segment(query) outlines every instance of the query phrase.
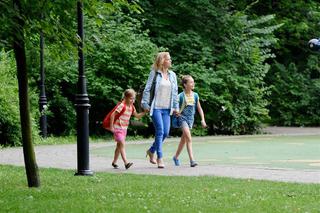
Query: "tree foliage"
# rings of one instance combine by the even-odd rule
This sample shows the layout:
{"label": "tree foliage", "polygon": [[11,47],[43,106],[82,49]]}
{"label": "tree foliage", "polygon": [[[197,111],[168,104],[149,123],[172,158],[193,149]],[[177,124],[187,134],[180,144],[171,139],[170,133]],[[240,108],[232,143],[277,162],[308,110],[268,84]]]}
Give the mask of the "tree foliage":
{"label": "tree foliage", "polygon": [[264,2],[262,1],[255,1],[250,7],[246,7],[252,1],[242,0],[235,2],[239,8],[246,9],[247,14],[251,16],[259,16],[266,14],[274,13],[276,18],[273,22],[284,25],[275,33],[279,40],[278,44],[273,46],[273,51],[276,56],[273,60],[268,61],[271,66],[266,78],[266,82],[272,89],[269,97],[270,103],[267,107],[270,109],[271,123],[276,125],[297,126],[315,126],[320,124],[320,117],[318,104],[320,100],[318,95],[320,74],[319,63],[319,56],[308,51],[307,42],[312,38],[319,37],[320,3],[314,0],[308,1],[299,0],[293,2],[284,0]]}
{"label": "tree foliage", "polygon": [[[196,89],[199,93],[209,126],[209,134],[223,133],[234,134],[244,134],[256,131],[262,123],[267,121],[279,125],[318,125],[320,120],[319,111],[319,56],[307,51],[306,42],[311,38],[319,36],[319,3],[313,0],[306,2],[302,0],[291,2],[285,0],[275,1],[232,0],[222,1],[205,0],[153,1],[140,0],[130,4],[125,0],[112,1],[111,3],[95,0],[84,1],[85,15],[85,67],[90,104],[90,130],[92,135],[102,133],[101,124],[103,117],[121,98],[123,90],[130,87],[139,91],[144,85],[156,51],[161,50],[169,50],[173,60],[173,68],[179,76],[189,73],[195,77]],[[38,90],[39,68],[39,31],[45,34],[45,44],[46,89],[49,108],[47,112],[49,133],[56,135],[67,135],[75,133],[75,119],[74,96],[76,92],[77,74],[77,43],[79,39],[76,35],[76,0],[66,1],[21,1],[21,14],[18,15],[10,0],[0,1],[0,46],[5,48],[6,52],[11,50],[15,35],[25,38],[27,66],[29,74],[29,84],[32,91]],[[19,123],[13,112],[11,117],[1,116],[3,126],[13,126]],[[38,108],[38,101],[33,95],[31,99],[31,110],[35,112]],[[16,141],[19,134],[14,135],[16,128],[9,132],[12,141]],[[5,110],[4,115],[12,111],[5,103],[2,108]],[[16,24],[17,17],[24,22],[22,28]],[[2,63],[6,71],[12,65]],[[1,95],[5,101],[9,93]],[[35,121],[38,115],[31,115]],[[22,34],[12,33],[21,30]],[[139,109],[139,97],[136,104]],[[149,122],[147,116],[143,122]]]}
{"label": "tree foliage", "polygon": [[179,75],[186,74],[193,74],[197,85],[195,89],[199,92],[210,128],[211,133],[224,133],[241,134],[253,132],[258,129],[260,124],[269,116],[266,107],[269,102],[265,99],[268,89],[264,83],[265,76],[269,69],[266,59],[274,57],[270,50],[270,45],[275,44],[276,40],[272,32],[281,26],[270,23],[275,18],[271,15],[250,19],[244,14],[231,9],[230,5],[231,1],[182,1],[140,1],[145,12],[145,27],[149,29],[153,41],[159,46],[166,46],[171,53],[174,60],[174,68]]}
{"label": "tree foliage", "polygon": [[[87,78],[87,86],[91,106],[90,111],[90,130],[91,134],[102,133],[101,122],[104,116],[117,102],[121,100],[123,91],[127,88],[134,88],[137,92],[143,84],[144,84],[157,48],[149,39],[146,31],[142,31],[139,21],[121,12],[107,11],[103,7],[96,10],[98,16],[93,17],[87,12],[85,18],[85,74]],[[46,67],[46,90],[49,107],[48,110],[48,121],[49,125],[48,130],[51,134],[60,135],[65,135],[74,134],[75,130],[75,123],[74,96],[76,92],[77,74],[77,54],[74,48],[66,49],[61,49],[60,44],[47,42],[45,55]],[[36,85],[38,74],[37,61],[32,68],[32,83]],[[137,100],[137,108],[139,104]]]}
{"label": "tree foliage", "polygon": [[21,145],[21,136],[19,118],[19,112],[18,105],[19,107],[18,92],[17,81],[15,71],[15,67],[14,60],[11,53],[6,53],[3,49],[0,53],[0,105],[0,145]]}
{"label": "tree foliage", "polygon": [[[75,17],[73,13],[77,1],[36,1],[32,0],[28,1],[13,0],[15,1],[4,0],[0,2],[0,41],[8,50],[13,49],[15,58],[19,92],[19,105],[21,128],[22,141],[27,178],[29,187],[40,187],[40,180],[33,145],[31,122],[29,96],[29,89],[28,76],[30,68],[27,58],[26,44],[33,35],[41,32],[47,35],[56,35],[52,39],[60,38],[64,45],[69,46],[75,41],[79,40],[77,36],[68,37],[73,33],[69,28],[74,22],[72,17]],[[89,11],[93,14],[99,6],[98,1],[86,1]],[[119,0],[122,4],[124,1]]]}

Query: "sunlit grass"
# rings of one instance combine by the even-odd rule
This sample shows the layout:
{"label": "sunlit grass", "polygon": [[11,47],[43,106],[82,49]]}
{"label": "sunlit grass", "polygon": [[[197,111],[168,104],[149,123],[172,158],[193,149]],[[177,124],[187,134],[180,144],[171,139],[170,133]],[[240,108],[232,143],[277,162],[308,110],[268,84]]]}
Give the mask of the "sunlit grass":
{"label": "sunlit grass", "polygon": [[206,177],[182,177],[154,176],[126,174],[119,174],[97,173],[93,176],[74,176],[74,172],[70,170],[48,169],[40,169],[41,188],[28,188],[26,182],[25,171],[23,167],[0,166],[1,171],[0,176],[1,185],[0,190],[0,212],[273,212],[319,212],[320,206],[320,184],[305,184],[283,183],[264,181],[240,180],[228,178]]}

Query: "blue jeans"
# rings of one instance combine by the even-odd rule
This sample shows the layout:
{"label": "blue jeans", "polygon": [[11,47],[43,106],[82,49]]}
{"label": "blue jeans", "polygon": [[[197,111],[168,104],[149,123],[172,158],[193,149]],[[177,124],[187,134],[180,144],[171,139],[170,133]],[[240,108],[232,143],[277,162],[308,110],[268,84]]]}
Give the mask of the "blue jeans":
{"label": "blue jeans", "polygon": [[153,153],[157,152],[157,158],[159,159],[163,157],[162,148],[163,142],[168,135],[169,135],[170,125],[170,109],[154,109],[152,117],[153,122],[155,129],[155,140],[151,147],[149,148],[150,152]]}

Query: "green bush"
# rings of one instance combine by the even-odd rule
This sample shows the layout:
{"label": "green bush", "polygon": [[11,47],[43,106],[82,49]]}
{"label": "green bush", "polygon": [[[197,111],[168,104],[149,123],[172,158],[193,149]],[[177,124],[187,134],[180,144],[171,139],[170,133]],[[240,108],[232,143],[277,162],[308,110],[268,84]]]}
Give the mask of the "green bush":
{"label": "green bush", "polygon": [[281,0],[276,3],[273,1],[253,1],[249,7],[247,0],[234,1],[235,7],[245,10],[248,15],[252,17],[262,16],[260,14],[275,14],[274,23],[282,23],[284,24],[275,34],[279,41],[276,45],[273,45],[273,52],[277,57],[268,61],[271,67],[265,78],[266,84],[271,87],[271,94],[266,97],[270,103],[267,108],[270,110],[270,121],[272,125],[301,126],[320,126],[320,113],[319,108],[320,98],[319,94],[320,88],[320,70],[319,63],[320,55],[310,52],[307,44],[310,39],[319,37],[319,22],[320,18],[319,5],[319,1],[313,0],[307,1],[301,0],[293,1]]}
{"label": "green bush", "polygon": [[[117,102],[121,100],[123,91],[128,88],[132,88],[138,91],[141,86],[145,84],[157,48],[149,39],[146,31],[141,31],[140,22],[124,14],[107,14],[110,12],[100,11],[99,19],[86,16],[85,29],[85,73],[87,81],[87,90],[91,107],[89,116],[90,134],[100,134],[105,133],[101,126],[101,122],[108,111],[112,109]],[[65,135],[74,134],[76,130],[76,119],[75,94],[77,93],[78,67],[77,47],[75,43],[74,48],[62,48],[60,44],[53,43],[48,40],[45,50],[45,82],[48,105],[48,133],[55,135]],[[36,83],[39,78],[38,57],[36,52],[31,52],[33,59],[31,81],[34,87],[38,86]],[[140,104],[139,95],[136,105],[138,110]],[[38,38],[34,38],[34,45],[37,45]],[[146,124],[148,119],[144,118]]]}
{"label": "green bush", "polygon": [[[319,125],[320,123],[319,107],[320,107],[319,101],[320,83],[320,78],[315,78],[310,80],[304,73],[300,72],[293,62],[287,67],[286,67],[276,62],[272,70],[273,75],[270,75],[269,79],[271,80],[273,85],[272,90],[272,95],[269,97],[272,102],[272,106],[270,106],[270,114],[272,117],[272,124],[276,125],[293,126],[312,126]],[[305,72],[309,72],[308,68]]]}
{"label": "green bush", "polygon": [[[102,27],[96,26],[95,22],[89,20],[87,28],[89,32],[88,43],[94,51],[89,51],[87,58],[87,67],[88,91],[90,95],[90,104],[91,102],[90,117],[91,124],[90,129],[97,134],[101,128],[101,122],[108,111],[112,109],[117,102],[121,100],[123,91],[128,88],[132,88],[139,92],[139,90],[146,82],[157,48],[149,39],[147,33],[141,30],[140,22],[123,14],[115,14],[112,16],[107,16]],[[138,94],[136,105],[138,110],[140,110],[140,94]]]}
{"label": "green bush", "polygon": [[10,145],[20,145],[21,143],[20,121],[19,114],[19,108],[18,89],[15,68],[15,63],[12,52],[7,53],[2,50],[0,53],[0,144],[5,146]]}
{"label": "green bush", "polygon": [[[211,52],[216,52],[216,57],[211,56],[209,51],[203,50],[203,54],[198,56],[199,61],[195,63],[187,62],[183,62],[174,67],[178,75],[185,74],[190,74],[195,77],[196,87],[196,91],[200,94],[200,98],[206,117],[207,122],[209,126],[209,134],[223,133],[224,134],[245,134],[252,133],[258,130],[262,122],[268,118],[268,111],[267,106],[268,102],[266,98],[269,92],[269,88],[265,85],[264,80],[265,76],[269,69],[269,65],[265,61],[271,57],[269,45],[276,42],[271,32],[279,26],[268,26],[269,21],[273,19],[273,16],[269,16],[261,17],[255,20],[248,20],[247,17],[241,14],[236,14],[227,18],[228,21],[221,31],[226,31],[225,37],[221,37],[223,45],[213,44],[215,48]],[[229,26],[230,30],[224,28]],[[211,65],[207,62],[211,60]]]}
{"label": "green bush", "polygon": [[[21,129],[20,122],[19,103],[18,84],[16,76],[16,69],[14,57],[12,52],[1,51],[0,54],[0,145],[7,146],[17,146],[21,145]],[[37,97],[35,92],[31,89],[29,92],[30,103],[32,112],[31,113],[32,136],[35,142],[40,141],[38,127],[37,123],[39,119],[39,116],[37,112]]]}
{"label": "green bush", "polygon": [[[264,84],[265,76],[269,69],[267,60],[274,57],[271,52],[271,48],[276,42],[274,31],[281,26],[274,24],[274,16],[257,16],[249,19],[243,12],[237,12],[237,8],[231,7],[228,1],[193,1],[183,0],[177,1],[169,0],[165,2],[159,1],[141,1],[142,7],[145,11],[140,17],[146,19],[145,28],[150,30],[151,39],[159,46],[164,45],[170,50],[173,59],[174,69],[178,75],[190,74],[195,78],[196,90],[199,94],[209,128],[207,133],[212,134],[222,133],[227,134],[247,134],[252,133],[259,129],[260,124],[268,118],[267,99],[269,88]],[[170,7],[166,7],[169,3]]]}

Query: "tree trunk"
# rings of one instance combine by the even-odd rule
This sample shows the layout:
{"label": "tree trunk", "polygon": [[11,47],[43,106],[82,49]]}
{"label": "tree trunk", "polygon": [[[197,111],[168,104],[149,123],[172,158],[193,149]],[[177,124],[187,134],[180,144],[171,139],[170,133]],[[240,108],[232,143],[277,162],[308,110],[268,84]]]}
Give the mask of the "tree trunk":
{"label": "tree trunk", "polygon": [[14,50],[17,67],[17,73],[19,89],[19,98],[20,116],[21,124],[22,140],[25,166],[27,177],[29,187],[40,187],[40,180],[38,172],[38,168],[36,162],[36,160],[32,140],[31,122],[29,110],[28,84],[27,71],[25,49],[23,41],[14,41]]}
{"label": "tree trunk", "polygon": [[[17,24],[16,29],[17,29],[14,38],[13,46],[14,50],[16,63],[17,67],[17,72],[19,92],[19,99],[20,117],[22,137],[23,150],[24,156],[25,166],[28,184],[29,187],[40,187],[40,179],[33,146],[32,141],[32,136],[31,125],[29,101],[28,90],[28,83],[27,66],[26,59],[25,44],[23,30],[23,21],[20,17],[16,17]],[[18,0],[14,1],[14,2],[17,9],[20,10],[20,2]]]}

